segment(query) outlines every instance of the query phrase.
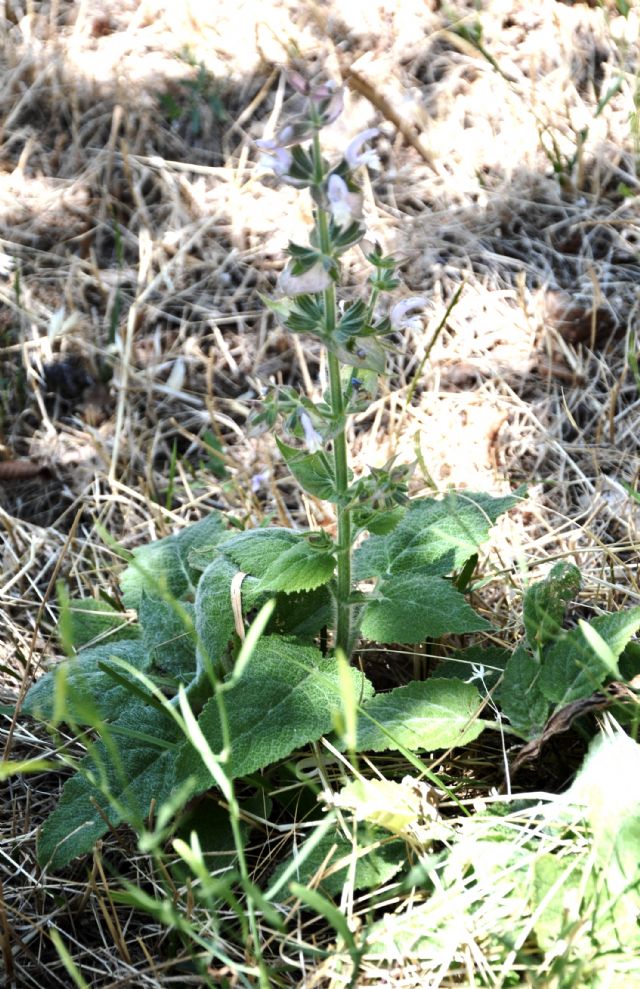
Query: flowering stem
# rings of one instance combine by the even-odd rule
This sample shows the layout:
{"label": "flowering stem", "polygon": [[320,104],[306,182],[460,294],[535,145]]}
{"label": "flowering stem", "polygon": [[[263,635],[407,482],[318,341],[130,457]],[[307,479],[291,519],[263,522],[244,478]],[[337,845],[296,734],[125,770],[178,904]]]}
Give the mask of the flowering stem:
{"label": "flowering stem", "polygon": [[[337,559],[335,648],[341,648],[348,658],[351,651],[351,607],[349,600],[351,593],[351,551],[352,547],[351,510],[347,505],[348,477],[348,467],[345,422],[345,397],[340,374],[340,361],[329,349],[327,355],[329,376],[330,402],[334,419],[342,424],[333,441],[333,449],[337,502]],[[328,337],[334,332],[336,323],[336,298],[335,287],[333,283],[324,292],[324,331]],[[331,246],[327,211],[318,205],[316,217],[316,226],[320,251],[327,256],[331,253]],[[323,177],[319,136],[317,129],[314,133],[313,148],[316,188],[320,188]]]}

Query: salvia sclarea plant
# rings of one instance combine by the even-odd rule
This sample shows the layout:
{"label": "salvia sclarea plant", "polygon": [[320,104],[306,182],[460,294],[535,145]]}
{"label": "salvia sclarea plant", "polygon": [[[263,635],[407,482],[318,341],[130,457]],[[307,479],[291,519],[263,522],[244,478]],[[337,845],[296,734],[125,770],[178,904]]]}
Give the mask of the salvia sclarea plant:
{"label": "salvia sclarea plant", "polygon": [[[125,821],[140,832],[148,850],[174,837],[181,811],[198,795],[217,788],[229,811],[240,879],[248,883],[234,779],[250,783],[258,772],[276,774],[291,754],[333,732],[333,744],[354,753],[397,749],[416,764],[414,753],[468,743],[496,721],[478,716],[500,670],[506,665],[504,699],[520,738],[530,739],[564,696],[558,677],[564,679],[561,616],[576,579],[563,571],[531,597],[526,626],[530,644],[510,657],[502,649],[466,649],[474,666],[445,663],[435,676],[377,694],[365,673],[348,662],[361,638],[380,644],[413,645],[448,634],[480,633],[492,626],[471,607],[466,593],[478,558],[478,549],[498,516],[516,503],[518,496],[492,497],[483,493],[409,498],[410,467],[389,463],[355,477],[349,466],[347,437],[350,417],[369,408],[394,335],[426,304],[424,299],[385,300],[399,286],[396,261],[366,239],[359,175],[378,161],[370,145],[378,131],[368,130],[353,139],[338,162],[324,158],[319,135],[342,111],[342,90],[329,84],[313,85],[294,73],[289,80],[306,108],[274,137],[258,143],[277,178],[311,194],[314,222],[308,244],[290,243],[277,298],[267,303],[285,330],[315,339],[326,352],[328,387],[319,402],[286,387],[270,392],[254,416],[253,427],[284,427],[277,446],[289,470],[304,492],[334,507],[337,535],[272,526],[241,530],[220,512],[134,551],[119,578],[126,615],[100,600],[75,602],[62,608],[61,632],[71,656],[31,686],[22,712],[50,723],[93,727],[100,736],[84,735],[89,750],[64,788],[58,805],[40,831],[39,862],[57,870],[88,850],[110,829]],[[370,267],[365,296],[339,301],[342,255],[359,245]],[[602,625],[599,632],[618,656],[640,622],[636,608],[611,636]],[[588,691],[603,671],[599,665],[582,683]],[[535,696],[537,704],[528,719],[527,695]],[[174,839],[174,848],[188,859],[183,840]],[[580,662],[582,643],[571,642]]]}

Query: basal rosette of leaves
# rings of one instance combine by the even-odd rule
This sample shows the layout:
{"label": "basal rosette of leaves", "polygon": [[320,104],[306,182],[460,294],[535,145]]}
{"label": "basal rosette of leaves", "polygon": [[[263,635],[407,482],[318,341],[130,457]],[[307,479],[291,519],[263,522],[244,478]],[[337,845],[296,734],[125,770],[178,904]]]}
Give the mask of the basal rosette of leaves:
{"label": "basal rosette of leaves", "polygon": [[[89,737],[86,755],[65,785],[59,804],[41,830],[38,853],[41,864],[58,870],[89,850],[109,829],[123,822],[142,830],[151,810],[180,795],[181,806],[216,783],[179,719],[178,689],[185,689],[206,742],[215,754],[224,750],[222,727],[212,685],[224,684],[230,739],[224,770],[231,780],[269,769],[333,730],[341,721],[346,696],[337,658],[318,649],[319,637],[331,624],[335,609],[336,579],[335,544],[327,535],[273,527],[241,531],[228,527],[224,515],[215,513],[178,533],[137,549],[120,578],[124,604],[137,612],[138,622],[128,624],[129,638],[122,638],[122,613],[83,606],[74,610],[73,634],[80,649],[32,685],[21,712],[47,722],[93,727],[98,738]],[[353,608],[363,635],[385,642],[413,643],[449,632],[464,633],[488,628],[450,578],[476,555],[494,520],[516,500],[466,494],[442,499],[417,499],[402,508],[391,531],[367,538],[355,555],[355,577],[376,583],[372,591],[354,593]],[[377,695],[363,672],[347,667],[357,714],[356,747],[364,752],[385,749],[431,750],[468,743],[489,724],[477,716],[483,701],[475,686],[445,679],[416,683]],[[276,602],[269,624],[238,677],[233,668],[243,639],[231,598],[239,593],[242,629],[248,627],[250,615],[269,598]],[[87,641],[87,630],[118,634],[96,646]]]}

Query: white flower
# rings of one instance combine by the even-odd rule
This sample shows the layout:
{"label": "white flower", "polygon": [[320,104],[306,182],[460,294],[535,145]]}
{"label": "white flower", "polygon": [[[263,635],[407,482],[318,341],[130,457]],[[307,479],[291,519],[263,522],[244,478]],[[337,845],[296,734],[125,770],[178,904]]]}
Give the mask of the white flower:
{"label": "white flower", "polygon": [[301,275],[294,275],[291,270],[291,265],[287,265],[278,278],[278,289],[283,295],[291,297],[303,294],[314,294],[322,292],[331,285],[331,278],[320,262],[318,262]]}
{"label": "white flower", "polygon": [[333,219],[338,226],[343,228],[348,226],[355,219],[360,217],[362,210],[362,198],[359,193],[350,191],[345,181],[339,175],[333,174],[329,177],[328,188],[329,209]]}
{"label": "white flower", "polygon": [[314,428],[308,414],[304,411],[300,411],[299,415],[301,424],[305,435],[305,441],[307,448],[310,453],[315,453],[322,449],[323,445],[321,436]]}
{"label": "white flower", "polygon": [[351,169],[355,169],[363,164],[375,169],[380,168],[380,161],[376,152],[371,149],[362,152],[361,150],[364,144],[378,135],[380,130],[374,128],[365,130],[359,134],[351,141],[346,150],[344,156],[347,163]]}
{"label": "white flower", "polygon": [[411,297],[397,303],[392,309],[390,315],[391,325],[394,331],[409,329],[417,330],[422,328],[422,319],[418,316],[409,316],[412,312],[424,309],[428,304],[428,300],[422,297]]}

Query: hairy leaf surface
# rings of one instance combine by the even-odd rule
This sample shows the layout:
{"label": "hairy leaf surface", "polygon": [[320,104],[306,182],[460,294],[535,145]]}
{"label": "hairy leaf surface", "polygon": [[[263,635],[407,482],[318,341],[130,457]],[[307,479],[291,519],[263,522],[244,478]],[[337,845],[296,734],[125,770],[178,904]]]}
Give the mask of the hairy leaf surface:
{"label": "hairy leaf surface", "polygon": [[581,585],[581,577],[579,569],[572,564],[560,563],[554,567],[546,578],[528,588],[524,596],[523,617],[526,635],[530,646],[537,654],[562,634],[562,624],[567,604],[577,593]]}
{"label": "hairy leaf surface", "polygon": [[159,807],[176,784],[175,765],[175,746],[179,740],[179,730],[168,714],[142,705],[136,705],[127,709],[115,723],[108,728],[108,741],[96,742],[80,765],[80,772],[69,779],[65,785],[59,803],[41,829],[37,852],[40,865],[60,870],[75,858],[90,851],[95,843],[109,828],[125,822],[139,827],[148,816],[153,799]]}
{"label": "hairy leaf surface", "polygon": [[276,438],[277,445],[291,472],[303,489],[308,493],[324,500],[335,502],[336,496],[335,480],[331,463],[324,452],[306,453],[288,445]]}
{"label": "hairy leaf surface", "polygon": [[119,678],[129,679],[128,674],[111,661],[115,658],[123,660],[142,671],[149,670],[151,659],[141,640],[135,639],[84,649],[77,656],[63,662],[39,679],[29,690],[22,705],[22,712],[42,720],[50,720],[54,712],[54,698],[56,689],[63,691],[64,702],[63,713],[65,719],[76,724],[94,724],[96,720],[114,720],[131,702],[133,693],[107,672],[111,667]]}
{"label": "hairy leaf surface", "polygon": [[423,575],[444,576],[461,567],[487,538],[490,529],[500,515],[515,505],[519,500],[517,496],[494,498],[484,493],[448,495],[443,500],[419,499],[410,502],[408,511],[391,533],[385,536],[370,536],[354,554],[355,579],[360,580],[391,574],[418,572]]}
{"label": "hairy leaf surface", "polygon": [[[201,664],[204,668],[216,666],[225,654],[228,645],[233,636],[235,625],[231,594],[232,581],[239,571],[238,567],[220,555],[207,568],[201,576],[198,586],[195,607],[195,622],[198,639],[198,651]],[[250,586],[255,586],[255,580],[246,577],[242,586],[243,605],[251,595]]]}
{"label": "hairy leaf surface", "polygon": [[483,703],[476,686],[452,679],[431,679],[410,683],[374,697],[366,703],[357,723],[357,749],[361,751],[380,751],[396,748],[400,745],[411,750],[435,750],[466,744],[479,736],[488,723],[476,717]]}
{"label": "hairy leaf surface", "polygon": [[[540,688],[547,699],[562,707],[574,700],[589,696],[609,677],[609,669],[587,641],[581,629],[577,628],[568,632],[546,650],[539,682]],[[598,616],[589,623],[611,650],[615,658],[619,657],[632,637],[640,628],[640,606],[625,611]]]}
{"label": "hairy leaf surface", "polygon": [[97,639],[96,645],[107,643],[112,644],[117,641],[136,638],[140,632],[139,626],[132,624],[128,615],[116,609],[105,601],[101,599],[86,599],[74,600],[69,603],[68,613],[70,621],[70,633],[71,643],[78,650]]}
{"label": "hairy leaf surface", "polygon": [[[224,694],[229,725],[231,744],[230,758],[226,770],[231,777],[244,776],[282,759],[310,741],[315,741],[333,728],[333,712],[341,708],[339,667],[337,660],[324,658],[318,650],[273,636],[262,639],[256,648],[240,680]],[[213,753],[218,755],[224,746],[217,702],[213,698],[205,706],[199,720],[199,725]],[[204,790],[212,785],[212,779],[199,754],[191,745],[187,745],[179,761],[179,772],[183,778],[193,773]],[[371,686],[359,671],[349,669],[356,697],[369,697],[372,692]]]}
{"label": "hairy leaf surface", "polygon": [[196,666],[195,611],[192,604],[179,602],[173,604],[162,599],[148,596],[143,590],[139,615],[143,631],[143,644],[149,654],[152,669],[175,677],[185,682],[190,681],[195,673]]}
{"label": "hairy leaf surface", "polygon": [[502,710],[515,730],[524,734],[527,738],[539,735],[547,719],[550,704],[540,689],[541,664],[523,646],[519,646],[508,661],[498,696]]}
{"label": "hairy leaf surface", "polygon": [[297,591],[309,591],[329,582],[334,574],[335,558],[329,553],[314,548],[304,539],[293,546],[273,561],[261,578],[257,588],[262,591],[291,593]]}
{"label": "hairy leaf surface", "polygon": [[119,577],[126,607],[138,609],[143,589],[153,596],[158,596],[158,588],[176,598],[194,594],[199,572],[188,562],[191,550],[197,548],[202,552],[203,546],[214,546],[228,533],[221,513],[213,512],[202,520],[187,527],[178,533],[135,549],[133,553],[133,559]]}
{"label": "hairy leaf surface", "polygon": [[275,561],[299,542],[301,536],[293,530],[282,527],[273,527],[266,529],[253,529],[237,534],[226,540],[220,547],[220,551],[234,562],[240,570],[261,578]]}
{"label": "hairy leaf surface", "polygon": [[383,643],[417,643],[428,637],[438,637],[446,633],[464,633],[490,628],[490,624],[473,610],[462,595],[451,584],[440,577],[426,576],[421,574],[403,573],[380,582],[377,592],[380,597],[372,600],[365,606],[361,628],[362,634],[367,638]]}

